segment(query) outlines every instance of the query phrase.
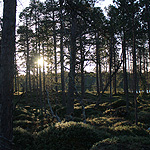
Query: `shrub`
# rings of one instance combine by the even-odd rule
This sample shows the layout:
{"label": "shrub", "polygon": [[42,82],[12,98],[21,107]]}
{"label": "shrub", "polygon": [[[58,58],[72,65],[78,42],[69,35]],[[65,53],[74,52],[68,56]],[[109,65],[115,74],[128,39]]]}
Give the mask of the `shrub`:
{"label": "shrub", "polygon": [[20,128],[22,127],[16,127],[18,128],[14,128],[13,131],[13,136],[14,134],[13,141],[14,145],[13,149],[16,150],[33,150],[34,148],[34,139],[31,133],[27,132],[27,130]]}
{"label": "shrub", "polygon": [[50,150],[48,149],[55,150],[82,150],[89,149],[93,144],[101,139],[104,139],[108,137],[108,134],[105,132],[99,132],[96,130],[91,126],[80,122],[81,123],[71,122],[67,122],[65,123],[58,123],[53,126],[49,127],[42,131],[37,134],[37,139],[36,141],[37,149],[46,150]]}
{"label": "shrub", "polygon": [[99,143],[94,144],[92,148],[90,149],[93,150],[143,150],[141,149],[145,150],[149,150],[150,148],[150,139],[148,137],[134,136],[136,137],[132,136],[117,136],[119,137],[108,138],[104,140],[97,142]]}

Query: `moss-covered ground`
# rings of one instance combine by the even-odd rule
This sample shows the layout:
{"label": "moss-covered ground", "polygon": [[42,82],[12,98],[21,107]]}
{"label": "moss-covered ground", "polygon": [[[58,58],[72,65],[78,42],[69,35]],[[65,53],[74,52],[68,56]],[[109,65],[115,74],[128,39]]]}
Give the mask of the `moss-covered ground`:
{"label": "moss-covered ground", "polygon": [[57,122],[57,119],[52,117],[46,97],[44,99],[40,99],[40,96],[37,96],[37,93],[31,93],[27,95],[25,93],[23,96],[19,95],[14,95],[14,104],[17,102],[16,106],[13,113],[13,136],[14,150],[150,150],[150,132],[148,129],[150,126],[150,94],[143,94],[145,93],[138,94],[137,100],[138,108],[138,125],[135,125],[135,111],[133,99],[133,95],[129,93],[129,112],[126,111],[126,106],[125,95],[121,93],[115,95],[110,99],[108,94],[104,94],[102,98],[98,107],[95,107],[97,97],[95,93],[85,93],[85,96],[83,100],[85,108],[86,118],[86,123],[83,123],[82,107],[79,102],[75,99],[74,108],[74,113],[72,119],[68,122],[65,120],[66,116],[66,108],[61,105],[61,93],[50,93],[49,97],[54,113],[58,115],[62,121],[61,123]]}

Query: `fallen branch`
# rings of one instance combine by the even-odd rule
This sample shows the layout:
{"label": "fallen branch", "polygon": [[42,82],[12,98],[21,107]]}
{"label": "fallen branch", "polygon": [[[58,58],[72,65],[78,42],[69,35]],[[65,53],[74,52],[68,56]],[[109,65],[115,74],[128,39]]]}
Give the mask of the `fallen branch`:
{"label": "fallen branch", "polygon": [[50,102],[49,98],[49,94],[47,90],[47,89],[46,87],[47,99],[51,113],[52,117],[57,119],[58,122],[62,122],[61,121],[58,115],[57,116],[57,112],[56,115],[55,115]]}

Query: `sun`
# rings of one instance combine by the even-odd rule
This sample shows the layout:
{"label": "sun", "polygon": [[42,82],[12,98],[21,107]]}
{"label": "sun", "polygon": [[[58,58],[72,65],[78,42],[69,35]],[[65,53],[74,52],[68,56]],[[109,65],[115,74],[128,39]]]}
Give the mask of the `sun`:
{"label": "sun", "polygon": [[41,66],[43,65],[43,61],[44,61],[42,57],[39,59],[38,60],[38,65]]}

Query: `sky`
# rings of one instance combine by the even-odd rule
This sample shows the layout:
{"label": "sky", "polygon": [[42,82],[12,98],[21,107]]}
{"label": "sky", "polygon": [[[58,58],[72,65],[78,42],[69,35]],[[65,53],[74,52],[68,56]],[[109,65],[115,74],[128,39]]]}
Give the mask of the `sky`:
{"label": "sky", "polygon": [[[30,5],[29,4],[30,0],[17,0],[17,15],[16,13],[17,19],[17,23],[18,21],[19,15],[22,10],[26,7]],[[112,1],[114,0],[102,0],[104,1],[99,0],[99,3],[96,4],[96,6],[101,7],[104,11],[104,7],[106,7],[110,4],[114,4],[113,3]],[[3,10],[2,12],[3,8],[1,7],[3,7],[2,4],[3,4],[3,0],[0,0],[0,16],[2,16],[2,14]],[[46,0],[42,0],[40,1],[44,1]]]}
{"label": "sky", "polygon": [[[23,9],[29,6],[29,4],[30,0],[17,0],[17,5],[16,20],[16,24],[18,27],[19,21],[19,17],[20,11],[21,13]],[[106,13],[104,9],[106,7],[108,7],[108,5],[113,4],[113,0],[99,0],[99,1],[96,5],[96,7],[101,7],[104,12],[105,16],[106,14]],[[3,0],[0,0],[0,16],[2,16],[3,10]],[[90,70],[94,70],[92,69],[96,66],[94,65],[95,66],[90,66]],[[46,1],[44,0],[39,0],[42,1]],[[88,68],[87,69],[88,71]]]}

